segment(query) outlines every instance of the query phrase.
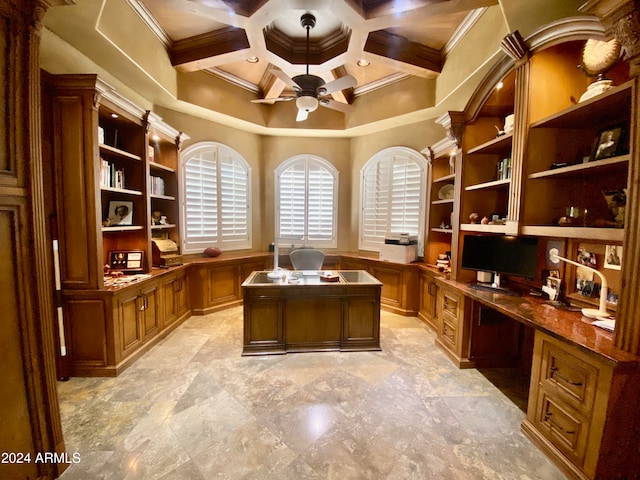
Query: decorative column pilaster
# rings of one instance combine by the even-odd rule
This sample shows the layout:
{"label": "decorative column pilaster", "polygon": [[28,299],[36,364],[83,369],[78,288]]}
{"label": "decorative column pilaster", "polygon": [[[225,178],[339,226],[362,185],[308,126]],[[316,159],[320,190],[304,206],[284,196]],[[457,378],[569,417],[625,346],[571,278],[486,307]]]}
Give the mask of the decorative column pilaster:
{"label": "decorative column pilaster", "polygon": [[528,136],[529,112],[528,108],[529,102],[528,97],[530,76],[529,49],[517,30],[504,37],[500,45],[503,51],[515,61],[515,74],[514,125],[511,158],[511,183],[510,187],[506,227],[506,233],[510,235],[518,235],[521,225],[520,220],[523,200],[524,176],[524,160]]}

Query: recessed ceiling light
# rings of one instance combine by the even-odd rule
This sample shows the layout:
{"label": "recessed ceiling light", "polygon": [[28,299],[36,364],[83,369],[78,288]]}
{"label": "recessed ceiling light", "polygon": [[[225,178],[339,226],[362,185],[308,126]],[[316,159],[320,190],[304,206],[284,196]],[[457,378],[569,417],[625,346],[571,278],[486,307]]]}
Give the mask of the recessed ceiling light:
{"label": "recessed ceiling light", "polygon": [[113,114],[112,112],[111,117],[115,119],[119,118],[118,114],[114,113]]}
{"label": "recessed ceiling light", "polygon": [[357,65],[361,67],[365,67],[371,64],[370,63],[370,62],[363,58],[357,61]]}
{"label": "recessed ceiling light", "polygon": [[252,63],[257,63],[259,62],[259,58],[256,56],[251,56],[246,59],[247,62]]}
{"label": "recessed ceiling light", "polygon": [[500,90],[504,85],[502,81],[498,82],[498,83],[495,88],[497,89],[495,90]]}
{"label": "recessed ceiling light", "polygon": [[157,134],[153,134],[151,138],[152,138],[152,140],[157,142],[158,140],[159,142],[160,138]]}

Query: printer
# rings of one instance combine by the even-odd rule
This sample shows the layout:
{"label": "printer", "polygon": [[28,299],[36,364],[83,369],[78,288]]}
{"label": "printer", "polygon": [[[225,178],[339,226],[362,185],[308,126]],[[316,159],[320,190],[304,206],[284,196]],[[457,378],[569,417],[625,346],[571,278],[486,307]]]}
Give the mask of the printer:
{"label": "printer", "polygon": [[384,243],[381,247],[379,256],[380,260],[406,264],[415,261],[417,257],[417,236],[406,233],[387,233]]}

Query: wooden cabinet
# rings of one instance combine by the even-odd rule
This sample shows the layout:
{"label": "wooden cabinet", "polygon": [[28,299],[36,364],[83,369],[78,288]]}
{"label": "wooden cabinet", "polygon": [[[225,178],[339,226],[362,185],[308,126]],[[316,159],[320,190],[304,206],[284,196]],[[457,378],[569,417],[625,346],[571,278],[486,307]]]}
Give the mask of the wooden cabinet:
{"label": "wooden cabinet", "polygon": [[417,316],[435,330],[437,330],[437,313],[436,309],[437,303],[437,285],[435,281],[436,273],[426,270],[421,270],[419,278],[419,308]]}
{"label": "wooden cabinet", "polygon": [[188,318],[191,310],[190,303],[189,278],[185,270],[183,270],[175,274],[171,274],[162,280],[163,302],[164,306],[163,319],[163,328],[169,326],[178,321]]}
{"label": "wooden cabinet", "polygon": [[436,344],[442,348],[458,367],[463,368],[472,366],[469,360],[469,344],[471,309],[471,301],[459,291],[444,284],[439,284],[437,295],[437,317]]}
{"label": "wooden cabinet", "polygon": [[128,288],[116,294],[114,298],[114,307],[117,313],[114,317],[116,328],[115,334],[116,342],[116,362],[120,362],[133,352],[141,347],[142,343],[147,342],[160,332],[162,319],[162,311],[159,285],[158,281],[147,281],[135,288]]}
{"label": "wooden cabinet", "polygon": [[340,260],[340,268],[344,270],[365,270],[383,283],[381,295],[381,304],[388,310],[401,315],[413,316],[417,314],[419,302],[418,294],[419,284],[418,266],[411,264],[400,264],[360,257],[342,256]]}
{"label": "wooden cabinet", "polygon": [[191,264],[189,269],[191,296],[191,306],[194,314],[206,314],[240,304],[242,300],[242,291],[240,287],[243,281],[254,271],[262,271],[266,269],[268,261],[268,255],[250,256],[231,259],[216,259],[208,262],[196,263]]}
{"label": "wooden cabinet", "polygon": [[[65,329],[69,343],[68,360],[71,375],[115,375],[125,367],[162,333],[188,312],[188,294],[184,290],[184,272],[167,281],[170,286],[155,278],[146,279],[133,286],[113,289],[105,287],[104,266],[110,264],[111,252],[141,252],[141,260],[135,267],[136,272],[152,274],[151,237],[170,238],[179,244],[178,157],[180,141],[187,137],[161,121],[158,116],[135,105],[119,95],[97,75],[45,75],[43,87],[49,102],[43,122],[45,137],[51,145],[51,181],[59,238],[59,257]],[[156,223],[156,211],[167,219]]]}
{"label": "wooden cabinet", "polygon": [[[508,115],[515,114],[515,72],[511,71],[501,82],[501,88],[496,88],[479,111],[476,117],[465,125],[463,136],[463,155],[461,164],[460,215],[460,229],[464,231],[505,233],[505,225],[509,210],[509,202],[512,180],[513,163],[520,161],[512,156],[513,131],[504,131],[505,120]],[[470,214],[476,214],[478,219],[471,221]],[[487,223],[480,223],[486,217]],[[502,134],[498,136],[499,130]]]}
{"label": "wooden cabinet", "polygon": [[457,257],[451,253],[456,251],[459,228],[459,221],[460,175],[455,174],[461,170],[462,152],[460,148],[461,136],[464,120],[463,112],[447,112],[435,121],[444,127],[447,133],[443,139],[423,151],[429,161],[430,168],[429,177],[431,181],[429,188],[428,199],[429,204],[427,242],[425,252],[425,263],[435,265],[439,256],[448,253],[451,264],[451,276],[455,280],[456,270],[454,262]]}
{"label": "wooden cabinet", "polygon": [[534,355],[527,417],[523,425],[523,431],[529,436],[574,478],[590,479],[599,478],[630,478],[640,470],[640,460],[636,454],[631,457],[617,443],[623,438],[630,439],[636,422],[637,411],[638,381],[629,377],[632,371],[637,374],[637,366],[625,367],[592,354],[537,330],[535,334]]}
{"label": "wooden cabinet", "polygon": [[[151,112],[143,110],[117,94],[112,88],[95,75],[49,75],[45,87],[51,99],[51,117],[44,129],[51,138],[53,167],[53,179],[60,247],[60,268],[63,289],[99,289],[103,287],[103,266],[109,263],[109,251],[142,250],[144,257],[139,271],[149,273],[152,264],[151,245],[152,234],[170,238],[179,244],[178,145],[186,136],[172,128]],[[155,211],[167,217],[156,225],[152,216]]]}

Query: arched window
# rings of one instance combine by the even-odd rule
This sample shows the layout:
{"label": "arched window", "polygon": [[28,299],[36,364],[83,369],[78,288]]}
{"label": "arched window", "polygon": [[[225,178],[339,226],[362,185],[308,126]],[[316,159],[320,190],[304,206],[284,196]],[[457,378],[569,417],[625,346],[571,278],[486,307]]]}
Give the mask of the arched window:
{"label": "arched window", "polygon": [[314,246],[323,247],[335,247],[337,243],[336,221],[338,181],[338,172],[333,165],[320,157],[309,155],[301,155],[289,159],[281,164],[275,171],[275,204],[276,236],[283,238],[299,239]]}
{"label": "arched window", "polygon": [[247,162],[234,150],[224,145],[213,142],[201,142],[188,147],[181,155],[182,177],[183,218],[182,231],[183,253],[202,252],[206,247],[217,246],[223,250],[251,248],[251,205],[250,184],[251,170]]}
{"label": "arched window", "polygon": [[370,159],[361,170],[361,198],[360,202],[361,212],[359,230],[359,249],[379,251],[387,233],[407,233],[418,236],[418,254],[422,256],[424,240],[424,230],[427,166],[425,158],[417,151],[404,147],[392,147],[379,152]]}

